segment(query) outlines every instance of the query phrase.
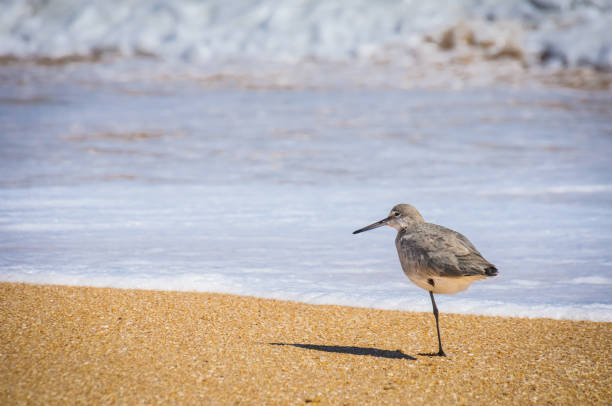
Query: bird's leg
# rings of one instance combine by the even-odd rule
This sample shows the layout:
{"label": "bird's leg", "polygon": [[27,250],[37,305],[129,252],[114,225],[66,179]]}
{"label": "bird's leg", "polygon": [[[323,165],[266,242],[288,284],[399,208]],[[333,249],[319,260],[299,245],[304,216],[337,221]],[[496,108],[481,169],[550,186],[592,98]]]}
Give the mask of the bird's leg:
{"label": "bird's leg", "polygon": [[440,333],[439,324],[439,314],[438,309],[436,305],[432,291],[429,291],[433,307],[433,313],[435,317],[439,346],[439,351],[437,355],[440,356],[446,356],[442,348]]}

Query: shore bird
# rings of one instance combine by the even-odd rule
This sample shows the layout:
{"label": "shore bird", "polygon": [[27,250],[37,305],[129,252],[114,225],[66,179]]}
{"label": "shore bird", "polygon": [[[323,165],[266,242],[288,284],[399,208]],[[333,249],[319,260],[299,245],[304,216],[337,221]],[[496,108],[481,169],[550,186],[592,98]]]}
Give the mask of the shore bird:
{"label": "shore bird", "polygon": [[386,225],[394,228],[398,231],[395,242],[402,268],[407,277],[419,287],[429,292],[435,317],[439,348],[437,356],[445,356],[441,343],[438,312],[433,293],[440,294],[454,294],[465,290],[476,280],[497,275],[498,271],[494,265],[487,261],[466,237],[457,232],[442,226],[426,222],[416,208],[408,204],[398,204],[392,208],[388,217],[353,232],[356,234]]}

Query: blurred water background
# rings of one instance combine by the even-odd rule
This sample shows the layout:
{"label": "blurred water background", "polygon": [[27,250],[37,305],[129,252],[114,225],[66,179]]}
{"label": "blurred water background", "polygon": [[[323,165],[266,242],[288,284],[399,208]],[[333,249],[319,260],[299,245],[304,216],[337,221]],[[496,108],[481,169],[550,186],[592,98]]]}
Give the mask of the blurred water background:
{"label": "blurred water background", "polygon": [[500,271],[500,277],[475,284],[464,294],[439,297],[441,311],[495,315],[612,320],[612,41],[612,1],[545,0],[519,1],[214,1],[0,1],[0,281],[223,292],[301,301],[423,311],[430,311],[429,297],[402,275],[390,228],[353,236],[351,231],[382,218],[396,202],[414,203],[426,219],[463,232]]}

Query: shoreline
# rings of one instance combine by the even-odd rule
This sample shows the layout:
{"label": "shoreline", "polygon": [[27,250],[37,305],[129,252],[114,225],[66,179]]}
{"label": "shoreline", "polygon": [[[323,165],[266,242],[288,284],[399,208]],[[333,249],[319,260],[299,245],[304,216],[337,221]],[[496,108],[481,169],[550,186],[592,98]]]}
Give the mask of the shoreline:
{"label": "shoreline", "polygon": [[603,322],[465,315],[442,313],[440,318],[443,343],[449,358],[429,357],[437,348],[433,315],[426,313],[311,304],[213,293],[182,292],[0,283],[1,346],[0,404],[81,403],[162,403],[333,404],[406,404],[454,403],[459,404],[609,404],[612,400],[612,322]]}
{"label": "shoreline", "polygon": [[[555,307],[547,303],[543,304],[539,303],[518,307],[516,303],[494,303],[493,312],[491,303],[485,300],[477,304],[471,303],[467,311],[465,307],[455,312],[449,311],[455,303],[444,301],[446,297],[453,298],[457,295],[436,295],[436,301],[440,310],[440,314],[449,315],[455,315],[526,319],[540,319],[576,321],[577,322],[584,321],[600,323],[612,323],[612,319],[606,314],[602,316],[601,312],[607,312],[606,303],[598,302],[583,305],[590,307],[590,312],[586,312],[580,305],[573,307],[566,306],[562,307]],[[426,292],[419,288],[424,304],[421,308],[406,308],[402,306],[383,306],[377,307],[372,300],[362,303],[356,303],[357,299],[353,298],[347,303],[338,302],[333,299],[323,302],[303,300],[299,297],[293,297],[263,296],[258,294],[208,291],[199,286],[191,290],[184,289],[184,287],[161,287],[154,285],[140,288],[126,287],[119,284],[112,286],[94,283],[87,285],[66,283],[65,281],[57,282],[51,282],[46,279],[40,280],[21,279],[0,282],[0,284],[22,284],[38,286],[52,286],[72,288],[88,288],[126,290],[130,291],[192,293],[212,294],[295,303],[317,306],[335,306],[351,308],[431,314],[431,302]],[[475,313],[471,310],[478,306],[488,306],[488,312]],[[498,311],[503,306],[512,308],[511,312]],[[543,312],[549,312],[550,316],[542,316]],[[485,283],[492,283],[496,281],[485,281]]]}

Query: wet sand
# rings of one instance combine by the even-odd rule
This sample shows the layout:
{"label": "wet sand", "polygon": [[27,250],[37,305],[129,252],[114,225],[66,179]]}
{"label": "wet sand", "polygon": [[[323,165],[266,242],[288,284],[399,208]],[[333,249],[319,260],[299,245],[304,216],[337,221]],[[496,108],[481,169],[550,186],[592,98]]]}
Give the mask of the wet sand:
{"label": "wet sand", "polygon": [[441,310],[442,336],[448,358],[427,356],[437,349],[434,320],[431,314],[306,304],[217,294],[127,290],[0,283],[0,404],[235,404],[556,404],[612,404],[612,323],[451,315]]}

